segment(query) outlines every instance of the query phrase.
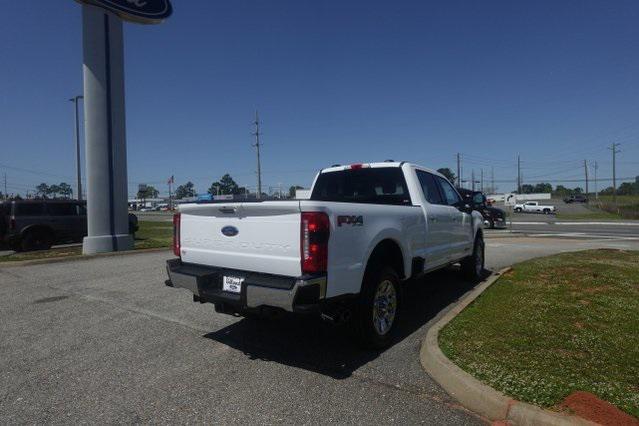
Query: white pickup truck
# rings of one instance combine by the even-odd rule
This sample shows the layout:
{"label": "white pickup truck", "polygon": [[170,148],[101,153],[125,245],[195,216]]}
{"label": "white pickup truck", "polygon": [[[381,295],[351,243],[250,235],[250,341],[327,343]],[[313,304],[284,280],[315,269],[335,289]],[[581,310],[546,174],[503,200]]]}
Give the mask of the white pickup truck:
{"label": "white pickup truck", "polygon": [[543,205],[536,201],[530,201],[514,205],[514,211],[520,213],[536,213],[551,214],[556,212],[556,207],[551,205]]}
{"label": "white pickup truck", "polygon": [[402,281],[460,261],[464,274],[471,279],[479,279],[484,269],[484,245],[481,215],[464,202],[451,183],[437,172],[404,162],[383,162],[331,167],[320,171],[315,179],[309,200],[183,204],[174,218],[174,253],[178,258],[167,260],[168,285],[188,289],[193,293],[194,301],[215,303],[216,311],[236,315],[260,314],[275,310],[317,314],[330,321],[349,321],[366,346],[382,347],[392,342],[402,308]]}

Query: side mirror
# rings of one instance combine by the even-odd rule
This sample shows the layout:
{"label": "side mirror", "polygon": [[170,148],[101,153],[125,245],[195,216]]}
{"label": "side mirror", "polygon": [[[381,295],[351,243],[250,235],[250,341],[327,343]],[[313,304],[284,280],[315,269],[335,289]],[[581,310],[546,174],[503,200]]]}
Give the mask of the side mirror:
{"label": "side mirror", "polygon": [[459,210],[465,213],[469,213],[469,214],[473,211],[473,207],[469,204],[464,202],[462,202],[457,205],[458,210]]}

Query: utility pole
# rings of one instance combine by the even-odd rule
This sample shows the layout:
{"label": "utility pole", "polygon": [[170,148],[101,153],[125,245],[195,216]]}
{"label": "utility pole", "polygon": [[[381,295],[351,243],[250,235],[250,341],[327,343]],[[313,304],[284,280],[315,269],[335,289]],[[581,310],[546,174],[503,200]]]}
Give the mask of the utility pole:
{"label": "utility pole", "polygon": [[517,160],[517,179],[518,193],[521,194],[521,167],[520,156],[518,153]]}
{"label": "utility pole", "polygon": [[585,179],[585,191],[586,197],[588,196],[589,192],[588,173],[587,160],[584,159],[584,163]]}
{"label": "utility pole", "polygon": [[80,139],[79,124],[79,118],[78,103],[80,99],[84,99],[82,95],[78,95],[68,100],[74,103],[75,113],[75,132],[76,154],[77,181],[77,199],[82,201],[81,169]]}
{"label": "utility pole", "polygon": [[597,161],[594,161],[590,163],[593,167],[594,171],[594,185],[595,199],[598,199],[598,194],[597,179],[597,175],[598,165]]}
{"label": "utility pole", "polygon": [[171,175],[171,176],[168,180],[169,199],[169,210],[173,210],[173,205],[172,190],[172,186],[174,182],[174,175]]}
{"label": "utility pole", "polygon": [[475,179],[474,168],[471,173],[471,186],[473,193],[475,190]]}
{"label": "utility pole", "polygon": [[611,147],[608,149],[611,149],[612,153],[612,159],[613,181],[613,202],[615,205],[617,201],[616,192],[616,154],[620,152],[621,151],[616,148],[621,144],[617,143],[612,143]]}
{"label": "utility pole", "polygon": [[491,192],[494,193],[496,192],[494,176],[494,166],[491,166]]}
{"label": "utility pole", "polygon": [[481,191],[483,194],[484,190],[484,178],[483,167],[481,170],[481,176],[480,183]]}
{"label": "utility pole", "polygon": [[4,197],[6,201],[8,199],[7,184],[7,176],[5,172],[4,175]]}
{"label": "utility pole", "polygon": [[461,184],[462,180],[461,175],[461,166],[460,153],[457,153],[457,186],[461,188]]}
{"label": "utility pole", "polygon": [[253,146],[256,147],[257,157],[257,176],[258,182],[257,195],[257,199],[261,199],[262,188],[261,175],[260,149],[260,142],[259,138],[260,134],[259,129],[259,121],[258,112],[256,109],[255,116],[255,131],[253,134],[255,137],[256,141]]}

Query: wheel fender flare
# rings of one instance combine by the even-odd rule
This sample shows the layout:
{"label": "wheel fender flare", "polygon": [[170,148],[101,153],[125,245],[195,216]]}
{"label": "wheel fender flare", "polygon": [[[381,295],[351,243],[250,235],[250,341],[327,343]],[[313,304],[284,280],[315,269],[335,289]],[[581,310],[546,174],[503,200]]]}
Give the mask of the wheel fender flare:
{"label": "wheel fender flare", "polygon": [[385,241],[390,241],[398,247],[401,255],[403,271],[396,271],[402,280],[403,279],[407,278],[407,270],[409,275],[412,268],[412,258],[408,249],[402,242],[402,235],[398,230],[388,229],[377,234],[375,238],[371,242],[366,250],[362,265],[364,265],[361,278],[363,279],[364,274],[372,255],[379,245]]}
{"label": "wheel fender flare", "polygon": [[20,233],[21,238],[24,238],[27,234],[28,233],[34,231],[42,231],[48,233],[53,237],[51,238],[55,238],[55,233],[51,227],[44,225],[34,224],[32,225],[28,225],[23,228]]}

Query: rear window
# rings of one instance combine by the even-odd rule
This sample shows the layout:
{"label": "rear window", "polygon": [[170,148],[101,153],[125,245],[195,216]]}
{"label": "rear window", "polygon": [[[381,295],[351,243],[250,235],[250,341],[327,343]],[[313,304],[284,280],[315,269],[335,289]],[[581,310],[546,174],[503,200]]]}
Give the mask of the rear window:
{"label": "rear window", "polygon": [[322,173],[318,176],[310,200],[324,201],[347,202],[395,205],[410,205],[411,201],[402,170],[398,168],[368,168]]}
{"label": "rear window", "polygon": [[15,216],[38,216],[45,215],[46,213],[44,208],[44,204],[40,203],[15,203]]}

